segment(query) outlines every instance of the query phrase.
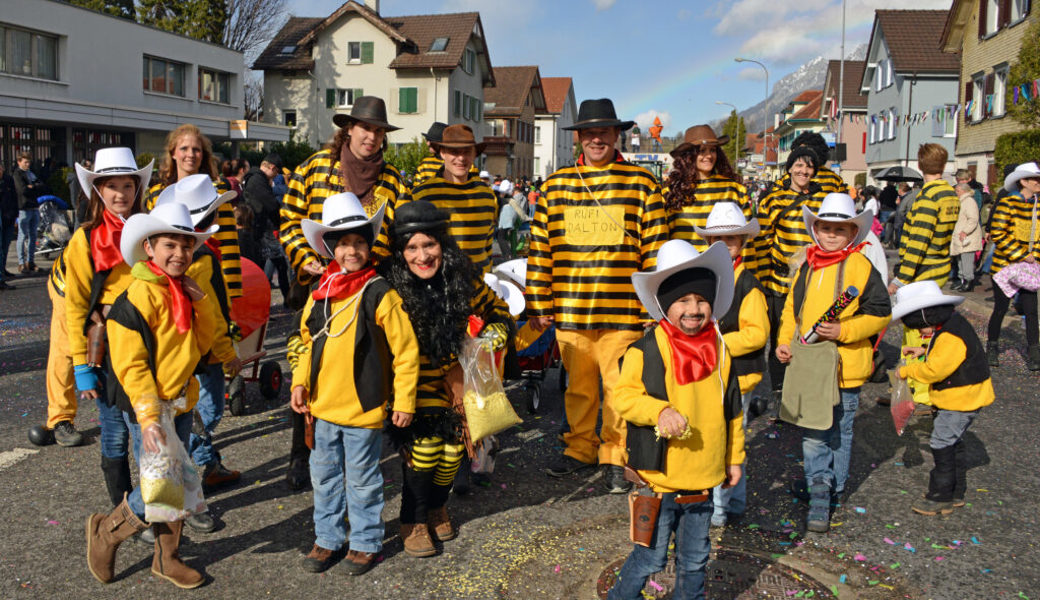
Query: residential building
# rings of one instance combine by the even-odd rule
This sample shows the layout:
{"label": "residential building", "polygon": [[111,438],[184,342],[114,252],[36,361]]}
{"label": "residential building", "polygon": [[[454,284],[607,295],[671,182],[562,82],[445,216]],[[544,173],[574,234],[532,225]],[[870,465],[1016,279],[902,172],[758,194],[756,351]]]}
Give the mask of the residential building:
{"label": "residential building", "polygon": [[1021,130],[1022,125],[1005,116],[1008,101],[1014,98],[1008,87],[1009,66],[1016,62],[1023,38],[1032,23],[1039,19],[1038,11],[1031,11],[1030,0],[955,0],[947,18],[941,42],[943,52],[960,53],[960,69],[959,90],[963,90],[961,98],[962,110],[955,111],[956,131],[955,168],[967,168],[982,183],[994,188],[1002,184],[1002,173],[997,173],[994,158],[995,142],[1000,135]]}
{"label": "residential building", "polygon": [[288,140],[288,129],[242,122],[244,58],[239,52],[55,0],[4,0],[0,16],[0,162],[10,167],[17,153],[30,152],[38,162],[70,163],[93,155],[98,148],[123,144],[138,153],[161,154],[167,132],[184,123],[194,123],[215,142],[231,139],[233,131],[239,139]]}
{"label": "residential building", "polygon": [[[867,132],[866,128],[867,96],[859,91],[865,65],[865,61],[844,61],[843,81],[841,60],[830,60],[825,78],[823,101],[821,108],[821,116],[825,124],[824,135],[829,138],[833,137],[836,147],[844,146],[844,158],[832,154],[835,170],[849,183],[854,182],[857,175],[866,172],[866,160]],[[839,86],[842,86],[842,92],[839,96]]]}
{"label": "residential building", "polygon": [[534,140],[535,114],[547,111],[540,74],[537,66],[495,67],[496,86],[486,90],[485,119],[488,146],[485,151],[485,169],[494,175],[500,175],[513,179],[520,177],[532,178],[534,174]]}
{"label": "residential building", "polygon": [[376,0],[364,4],[350,0],[325,18],[291,17],[256,60],[251,68],[264,71],[265,121],[294,127],[296,137],[317,146],[329,141],[337,129],[331,120],[336,113],[349,113],[357,96],[378,96],[386,101],[389,122],[402,129],[388,134],[388,143],[401,144],[420,138],[434,121],[471,126],[479,140],[482,135],[484,88],[495,83],[480,16],[477,12],[407,16],[380,16]]}
{"label": "residential building", "polygon": [[793,141],[804,132],[819,132],[824,130],[826,124],[821,116],[823,90],[809,90],[801,93],[779,112],[780,122],[776,128],[777,150],[777,159],[779,164],[785,164],[791,149]]}
{"label": "residential building", "polygon": [[575,164],[574,153],[573,132],[562,128],[572,126],[577,111],[577,107],[572,79],[568,77],[545,77],[541,79],[545,104],[545,112],[537,112],[535,118],[534,141],[534,154],[533,177],[545,178],[559,168]]}
{"label": "residential building", "polygon": [[875,16],[860,88],[867,96],[867,139],[866,162],[871,176],[884,168],[901,165],[918,169],[916,157],[919,146],[926,143],[938,143],[944,146],[953,158],[956,132],[956,119],[945,120],[943,127],[933,127],[936,121],[931,114],[955,111],[958,97],[957,86],[960,68],[958,53],[942,53],[940,43],[948,12],[944,10],[877,10]]}
{"label": "residential building", "polygon": [[737,163],[737,169],[746,176],[767,180],[775,180],[781,175],[777,162],[776,133],[773,127],[769,127],[767,131],[768,141],[768,148],[766,144],[766,139],[761,132],[745,134],[745,144],[741,151],[742,157]]}

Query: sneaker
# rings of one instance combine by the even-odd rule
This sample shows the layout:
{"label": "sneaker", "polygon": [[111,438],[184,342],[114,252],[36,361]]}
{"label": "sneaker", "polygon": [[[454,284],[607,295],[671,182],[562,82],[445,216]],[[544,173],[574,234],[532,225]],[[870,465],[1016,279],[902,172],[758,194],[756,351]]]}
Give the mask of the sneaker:
{"label": "sneaker", "polygon": [[202,533],[212,533],[216,528],[216,524],[214,520],[207,512],[191,514],[185,520],[185,524],[194,531]]}
{"label": "sneaker", "polygon": [[54,433],[55,441],[60,445],[66,447],[72,447],[80,445],[83,441],[83,435],[76,430],[71,421],[61,421],[56,424],[54,428]]}
{"label": "sneaker", "polygon": [[306,571],[313,573],[320,573],[328,569],[334,562],[337,552],[323,548],[315,543],[311,550],[301,562],[301,567]]}
{"label": "sneaker", "polygon": [[830,509],[831,491],[827,485],[817,485],[809,487],[810,498],[809,503],[809,509],[806,522],[806,530],[818,533],[828,533],[830,525]]}
{"label": "sneaker", "polygon": [[605,483],[608,493],[615,494],[627,493],[632,488],[632,483],[625,479],[623,467],[615,465],[607,465],[604,470]]}
{"label": "sneaker", "polygon": [[546,471],[549,476],[556,477],[560,477],[571,474],[583,469],[595,467],[595,464],[586,463],[567,455],[562,455],[549,466]]}
{"label": "sneaker", "polygon": [[136,538],[140,543],[150,546],[154,545],[156,537],[155,532],[153,527],[148,527],[141,532]]}
{"label": "sneaker", "polygon": [[221,485],[239,480],[241,476],[240,472],[230,470],[223,466],[221,462],[218,461],[206,466],[203,476],[203,485],[207,487],[216,487]]}
{"label": "sneaker", "polygon": [[921,498],[913,503],[911,508],[914,513],[927,516],[948,515],[953,512],[953,506],[952,502],[942,502],[931,500],[927,498]]}
{"label": "sneaker", "polygon": [[726,526],[727,522],[727,517],[726,513],[713,513],[711,517],[710,523],[711,527],[721,528]]}
{"label": "sneaker", "polygon": [[17,289],[13,286],[8,285],[5,281],[1,280],[0,281],[0,291],[15,290],[13,289]]}
{"label": "sneaker", "polygon": [[364,574],[373,568],[378,561],[378,555],[375,553],[369,553],[352,550],[348,550],[344,563],[343,569],[348,575],[357,576]]}
{"label": "sneaker", "polygon": [[954,497],[950,505],[955,508],[961,508],[966,506],[966,500],[962,497],[960,498]]}

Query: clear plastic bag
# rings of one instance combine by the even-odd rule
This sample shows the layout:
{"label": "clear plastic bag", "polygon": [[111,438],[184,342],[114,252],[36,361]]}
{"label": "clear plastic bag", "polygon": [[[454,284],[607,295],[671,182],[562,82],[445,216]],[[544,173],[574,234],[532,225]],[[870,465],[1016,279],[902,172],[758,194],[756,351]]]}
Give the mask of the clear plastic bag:
{"label": "clear plastic bag", "polygon": [[466,338],[459,360],[464,373],[463,402],[468,429],[473,443],[522,422],[507,398],[496,364],[495,357],[488,341],[480,338]]}
{"label": "clear plastic bag", "polygon": [[150,522],[173,522],[181,520],[192,514],[205,512],[206,505],[202,490],[201,479],[186,449],[177,435],[173,420],[175,409],[174,402],[162,401],[159,423],[165,437],[165,443],[160,444],[158,453],[149,452],[142,445],[139,461],[142,498],[145,505],[145,521]]}
{"label": "clear plastic bag", "polygon": [[[897,435],[902,435],[909,420],[914,415],[915,407],[914,397],[907,380],[898,376],[899,366],[888,372],[891,389],[890,409]],[[901,360],[900,365],[904,364]]]}

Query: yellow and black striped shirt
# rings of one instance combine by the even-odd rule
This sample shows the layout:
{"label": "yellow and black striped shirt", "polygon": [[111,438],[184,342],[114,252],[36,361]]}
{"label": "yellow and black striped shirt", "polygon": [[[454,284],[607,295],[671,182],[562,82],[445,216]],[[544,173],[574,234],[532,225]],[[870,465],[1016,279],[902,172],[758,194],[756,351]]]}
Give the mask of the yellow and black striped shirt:
{"label": "yellow and black striped shirt", "polygon": [[[284,197],[281,212],[280,241],[300,282],[307,285],[314,277],[301,270],[306,262],[316,261],[322,264],[319,255],[308,245],[301,228],[301,221],[305,218],[321,222],[324,198],[346,191],[340,176],[340,163],[330,150],[326,149],[314,154],[297,167],[288,183],[288,190]],[[387,206],[382,229],[372,248],[373,254],[377,257],[388,256],[387,228],[393,221],[395,207],[399,198],[407,192],[397,169],[389,163],[385,163],[373,191],[375,202],[364,208],[370,217],[385,202]]]}
{"label": "yellow and black striped shirt", "polygon": [[768,290],[782,296],[787,294],[790,288],[792,272],[790,266],[791,258],[803,248],[814,244],[804,223],[802,207],[806,206],[814,212],[818,212],[825,193],[812,182],[807,193],[801,194],[789,188],[774,188],[761,202],[759,208],[759,220],[761,232],[755,244],[758,257],[758,277],[764,287]]}
{"label": "yellow and black striped shirt", "polygon": [[[219,229],[212,237],[218,241],[221,257],[221,268],[229,298],[241,297],[243,293],[242,284],[241,254],[234,212],[231,203],[225,203],[217,209],[214,222],[218,225]],[[144,201],[145,210],[151,211],[154,207],[159,195],[168,185],[157,183],[149,188]],[[214,183],[219,195],[231,190],[229,182],[220,176]]]}
{"label": "yellow and black striped shirt", "polygon": [[[824,194],[831,193],[848,193],[848,186],[840,176],[832,170],[825,166],[821,166],[811,181],[819,185]],[[786,187],[790,177],[789,173],[785,173],[780,179],[775,182],[773,191],[781,187]]]}
{"label": "yellow and black striped shirt", "polygon": [[658,249],[668,238],[668,224],[657,180],[646,169],[623,162],[614,162],[602,169],[585,166],[569,166],[556,171],[543,184],[544,196],[536,205],[528,263],[526,296],[531,317],[554,316],[556,325],[565,329],[614,329],[640,331],[645,316],[630,279],[633,272],[654,269]]}
{"label": "yellow and black striped shirt", "polygon": [[901,261],[895,271],[895,278],[902,284],[934,279],[940,286],[945,285],[951,270],[949,249],[959,212],[960,200],[953,188],[943,178],[925,183],[906,216],[900,240],[899,256]]}
{"label": "yellow and black striped shirt", "polygon": [[[700,252],[706,251],[709,245],[704,239],[695,232],[694,227],[705,228],[709,214],[717,202],[732,202],[740,206],[745,218],[750,222],[754,217],[751,201],[745,186],[720,175],[712,175],[707,179],[699,182],[694,192],[694,198],[685,200],[679,211],[668,210],[668,222],[671,238],[684,240],[692,244]],[[753,272],[757,272],[755,251],[752,243],[747,243],[742,257],[743,265]]]}
{"label": "yellow and black striped shirt", "polygon": [[49,276],[49,282],[57,294],[61,297],[65,297],[65,293],[66,283],[65,284],[66,268],[64,254],[64,248],[55,261],[53,261]]}
{"label": "yellow and black striped shirt", "polygon": [[[1031,255],[1040,262],[1040,215],[1038,215],[1038,199],[1025,200],[1020,194],[1011,194],[1000,200],[996,205],[990,224],[990,234],[995,247],[991,274],[995,274],[1011,263],[1021,262]],[[1029,250],[1030,240],[1033,239],[1033,250]]]}
{"label": "yellow and black striped shirt", "polygon": [[490,273],[492,245],[496,224],[497,200],[490,187],[477,177],[471,177],[465,183],[455,184],[437,176],[415,187],[400,200],[400,204],[416,200],[427,200],[450,215],[449,233],[455,240],[464,253],[468,255],[479,271]]}

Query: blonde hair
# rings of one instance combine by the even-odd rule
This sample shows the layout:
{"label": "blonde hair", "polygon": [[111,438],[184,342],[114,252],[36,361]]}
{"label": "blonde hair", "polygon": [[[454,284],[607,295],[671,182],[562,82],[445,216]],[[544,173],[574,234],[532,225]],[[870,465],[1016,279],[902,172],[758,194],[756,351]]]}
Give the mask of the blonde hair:
{"label": "blonde hair", "polygon": [[158,182],[166,186],[176,183],[178,175],[173,156],[178,140],[186,136],[191,136],[197,139],[202,147],[202,160],[198,172],[206,174],[213,180],[218,180],[218,166],[213,154],[211,141],[201,131],[198,127],[192,124],[183,124],[172,131],[166,136],[165,151],[159,171]]}

